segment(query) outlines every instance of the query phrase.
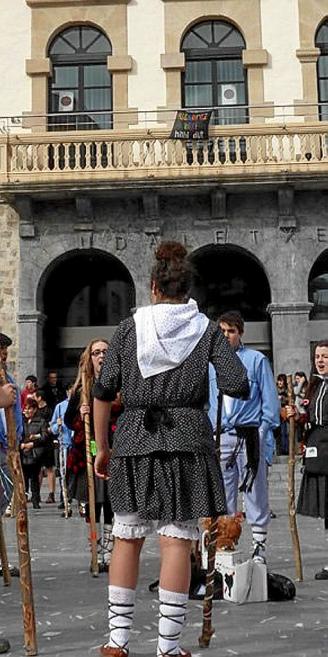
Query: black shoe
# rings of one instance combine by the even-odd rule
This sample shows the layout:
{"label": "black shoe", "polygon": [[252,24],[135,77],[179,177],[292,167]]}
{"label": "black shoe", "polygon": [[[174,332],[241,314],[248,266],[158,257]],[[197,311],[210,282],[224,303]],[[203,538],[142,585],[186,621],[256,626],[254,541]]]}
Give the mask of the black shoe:
{"label": "black shoe", "polygon": [[328,570],[324,568],[323,569],[315,574],[315,580],[328,580]]}
{"label": "black shoe", "polygon": [[39,503],[37,502],[33,502],[33,509],[41,509],[41,507]]}
{"label": "black shoe", "polygon": [[271,509],[270,514],[270,518],[273,519],[277,518],[277,516]]}
{"label": "black shoe", "polygon": [[1,637],[0,640],[0,654],[6,653],[9,652],[10,648],[10,645],[8,640],[4,638]]}
{"label": "black shoe", "polygon": [[58,506],[57,508],[60,510],[63,510],[65,507],[64,502],[61,502]]}

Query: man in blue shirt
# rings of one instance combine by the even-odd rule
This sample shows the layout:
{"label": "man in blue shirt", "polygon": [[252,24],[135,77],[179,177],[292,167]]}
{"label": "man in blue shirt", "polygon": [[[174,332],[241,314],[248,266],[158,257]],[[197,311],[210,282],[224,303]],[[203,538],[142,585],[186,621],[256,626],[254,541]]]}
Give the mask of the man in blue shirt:
{"label": "man in blue shirt", "polygon": [[[244,323],[239,311],[229,311],[219,317],[219,325],[247,370],[250,387],[249,399],[244,401],[224,395],[222,401],[220,448],[222,472],[224,480],[228,514],[233,515],[237,510],[238,487],[242,481],[247,482],[249,454],[246,450],[245,440],[239,443],[237,434],[243,437],[243,428],[253,432],[249,447],[256,450],[256,439],[258,435],[259,457],[256,475],[251,486],[246,485],[244,495],[246,518],[252,529],[253,541],[253,560],[264,563],[267,535],[267,528],[270,520],[266,460],[266,433],[280,424],[280,406],[272,371],[268,360],[263,354],[244,346],[242,340],[244,329]],[[218,395],[215,373],[210,369],[210,406],[209,415],[214,431],[216,431],[217,401]]]}

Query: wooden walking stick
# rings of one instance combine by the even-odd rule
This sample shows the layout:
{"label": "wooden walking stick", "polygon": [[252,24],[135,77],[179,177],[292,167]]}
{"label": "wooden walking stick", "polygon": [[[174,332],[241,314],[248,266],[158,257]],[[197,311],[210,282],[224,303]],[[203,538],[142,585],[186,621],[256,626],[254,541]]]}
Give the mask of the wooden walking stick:
{"label": "wooden walking stick", "polygon": [[[203,606],[203,618],[202,633],[199,639],[199,643],[200,647],[209,647],[211,637],[215,631],[212,625],[212,611],[214,591],[215,565],[217,534],[217,517],[211,519],[211,524],[209,530],[208,559],[208,565],[206,579],[206,585]],[[216,448],[219,453],[220,442],[221,424],[222,399],[222,395],[219,390],[218,395],[217,426],[216,424]]]}
{"label": "wooden walking stick", "polygon": [[10,586],[11,582],[11,577],[8,560],[4,532],[2,517],[0,517],[0,557],[2,569],[3,581],[4,586]]}
{"label": "wooden walking stick", "polygon": [[[36,628],[34,607],[30,551],[29,545],[28,522],[27,507],[25,491],[25,485],[22,470],[20,456],[17,448],[16,433],[16,424],[14,416],[13,407],[5,409],[7,429],[8,451],[8,463],[11,470],[17,504],[16,515],[16,526],[18,549],[23,618],[24,632],[24,645],[26,654],[31,657],[37,654],[37,649]],[[2,363],[0,363],[0,385],[6,384],[6,374]]]}
{"label": "wooden walking stick", "polygon": [[66,464],[64,448],[63,444],[63,440],[62,417],[57,419],[62,421],[59,425],[59,466],[61,479],[62,491],[64,507],[64,515],[65,519],[69,518],[72,515],[69,508],[68,495],[66,476]]}
{"label": "wooden walking stick", "polygon": [[[302,563],[299,538],[296,519],[295,496],[295,417],[291,416],[289,419],[289,447],[288,470],[288,495],[289,517],[289,523],[292,540],[294,556],[297,581],[303,581]],[[293,406],[295,405],[295,397],[292,382],[292,376],[287,374],[288,398],[288,405]]]}
{"label": "wooden walking stick", "polygon": [[[99,569],[97,557],[97,536],[95,510],[95,492],[93,462],[92,458],[90,440],[91,442],[90,433],[90,415],[85,413],[84,418],[85,439],[86,445],[87,479],[88,485],[89,518],[90,516],[90,534],[91,556],[91,571],[93,577],[97,577],[99,573]],[[91,400],[88,398],[86,382],[86,373],[82,371],[82,403],[89,405]]]}

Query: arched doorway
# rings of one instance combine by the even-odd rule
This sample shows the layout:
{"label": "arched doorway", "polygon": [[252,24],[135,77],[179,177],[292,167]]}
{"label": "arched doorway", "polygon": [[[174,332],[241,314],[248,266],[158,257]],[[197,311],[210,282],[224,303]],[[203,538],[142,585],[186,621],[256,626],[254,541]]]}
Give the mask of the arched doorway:
{"label": "arched doorway", "polygon": [[119,322],[128,316],[135,303],[135,290],[132,278],[126,267],[116,257],[96,249],[81,251],[72,251],[54,261],[43,275],[38,291],[38,307],[46,317],[43,332],[43,341],[44,369],[55,368],[59,370],[64,381],[70,380],[74,375],[81,350],[90,339],[98,336],[110,338]]}
{"label": "arched doorway", "polygon": [[216,320],[221,313],[228,310],[239,310],[245,321],[245,342],[251,346],[271,355],[271,335],[269,318],[266,309],[271,300],[270,286],[263,267],[253,254],[240,247],[232,245],[207,245],[194,252],[191,257],[196,270],[196,277],[192,293],[202,311],[206,313],[211,319]]}
{"label": "arched doorway", "polygon": [[323,251],[314,263],[310,271],[308,282],[308,299],[313,305],[310,315],[309,331],[310,333],[310,342],[313,343],[326,338],[328,334],[327,326],[328,312],[328,249]]}

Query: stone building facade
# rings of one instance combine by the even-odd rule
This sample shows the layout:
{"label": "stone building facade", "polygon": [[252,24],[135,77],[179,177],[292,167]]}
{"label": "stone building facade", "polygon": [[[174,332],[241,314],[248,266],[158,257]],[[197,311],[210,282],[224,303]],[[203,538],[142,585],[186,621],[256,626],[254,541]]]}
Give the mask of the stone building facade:
{"label": "stone building facade", "polygon": [[[328,152],[325,116],[325,42],[316,46],[318,30],[328,22],[327,2],[320,0],[167,0],[13,0],[0,50],[0,72],[6,85],[8,66],[12,66],[16,95],[8,83],[9,105],[0,99],[2,135],[0,139],[0,201],[1,251],[0,328],[14,337],[10,363],[21,380],[32,371],[41,377],[48,367],[58,367],[65,379],[73,377],[79,350],[92,336],[110,336],[118,322],[135,306],[148,302],[152,252],[160,239],[179,239],[187,245],[199,274],[193,291],[201,306],[212,317],[232,305],[241,309],[246,319],[246,341],[272,356],[275,372],[309,371],[311,343],[328,336],[328,236],[327,203]],[[219,31],[229,25],[241,35],[240,60],[245,82],[218,86],[237,94],[244,83],[243,111],[247,121],[226,120],[230,105],[217,107],[209,139],[188,144],[169,139],[173,118],[187,97],[189,49],[182,50],[183,38],[207,23]],[[105,61],[110,76],[111,110],[102,114],[112,122],[95,126],[79,124],[80,116],[97,121],[96,104],[88,112],[56,113],[51,105],[59,69],[69,64],[55,40],[63,34],[74,40],[77,27],[98,30],[110,46]],[[82,65],[101,65],[92,53],[84,52]],[[67,126],[52,125],[48,116],[70,117]],[[238,47],[233,52],[228,49],[217,56],[238,61]],[[89,97],[80,84],[68,93]]]}

